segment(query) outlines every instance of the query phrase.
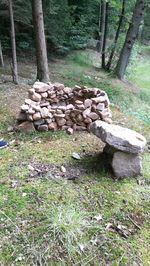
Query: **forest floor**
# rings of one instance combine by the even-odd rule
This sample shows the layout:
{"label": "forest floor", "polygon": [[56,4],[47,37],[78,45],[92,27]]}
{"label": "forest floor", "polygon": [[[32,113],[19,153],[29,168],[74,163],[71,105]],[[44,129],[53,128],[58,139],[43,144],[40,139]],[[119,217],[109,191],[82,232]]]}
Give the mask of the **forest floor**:
{"label": "forest floor", "polygon": [[[70,136],[62,132],[52,133],[52,132],[28,134],[10,133],[7,129],[15,124],[15,115],[27,96],[27,91],[34,79],[36,70],[35,65],[25,57],[19,61],[20,86],[11,84],[10,69],[6,68],[5,73],[1,72],[0,95],[0,137],[9,141],[9,147],[0,151],[0,265],[53,265],[64,265],[119,266],[129,265],[140,266],[150,266],[150,239],[149,235],[150,225],[150,155],[148,147],[143,157],[143,177],[129,178],[118,181],[112,178],[109,172],[103,166],[103,159],[101,155],[103,144],[99,139],[88,133],[80,132]],[[51,81],[57,81],[62,82],[69,86],[84,84],[90,87],[98,87],[106,90],[112,103],[113,121],[120,125],[126,126],[141,133],[147,138],[148,146],[150,145],[150,92],[149,88],[150,80],[150,49],[146,48],[140,56],[128,77],[128,82],[122,82],[99,70],[98,55],[93,52],[85,51],[71,54],[67,58],[54,60],[49,64]],[[75,161],[72,157],[73,152],[79,153],[82,159]],[[66,167],[66,173],[62,175],[61,166]]]}

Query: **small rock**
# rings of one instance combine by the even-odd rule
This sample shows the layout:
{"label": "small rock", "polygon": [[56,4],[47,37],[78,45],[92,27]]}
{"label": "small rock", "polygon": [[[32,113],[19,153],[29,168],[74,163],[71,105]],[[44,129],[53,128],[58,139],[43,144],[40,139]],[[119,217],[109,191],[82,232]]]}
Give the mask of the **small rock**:
{"label": "small rock", "polygon": [[87,99],[84,101],[84,105],[86,109],[87,108],[91,107],[92,103],[92,100],[91,99]]}
{"label": "small rock", "polygon": [[48,97],[48,93],[46,92],[42,93],[41,94],[42,98],[47,98]]}
{"label": "small rock", "polygon": [[58,83],[59,82],[53,84],[54,88],[56,91],[63,90],[64,90],[64,84]]}
{"label": "small rock", "polygon": [[83,120],[83,116],[80,114],[79,113],[76,117],[76,118],[78,122],[82,122]]}
{"label": "small rock", "polygon": [[33,116],[29,114],[27,114],[27,120],[31,122],[33,121]]}
{"label": "small rock", "polygon": [[84,119],[84,121],[87,125],[88,124],[92,123],[92,119],[87,117],[88,118]]}
{"label": "small rock", "polygon": [[76,99],[75,104],[80,105],[84,104],[83,103],[82,101],[78,100],[77,101]]}
{"label": "small rock", "polygon": [[53,131],[55,131],[59,128],[58,127],[56,122],[51,122],[53,123],[48,124],[48,128]]}
{"label": "small rock", "polygon": [[21,110],[24,111],[28,111],[29,109],[29,105],[25,104],[24,103],[21,107]]}
{"label": "small rock", "polygon": [[80,110],[85,110],[85,108],[84,104],[76,104],[76,108]]}
{"label": "small rock", "polygon": [[57,123],[59,127],[64,126],[66,123],[66,119],[62,118],[58,119],[57,117]]}
{"label": "small rock", "polygon": [[44,124],[45,120],[44,119],[40,119],[35,121],[34,120],[34,125],[37,126]]}
{"label": "small rock", "polygon": [[53,116],[57,119],[65,118],[65,114],[56,114]]}
{"label": "small rock", "polygon": [[94,102],[93,103],[97,104],[105,102],[107,99],[106,94],[105,96],[101,96],[94,98],[90,99]]}
{"label": "small rock", "polygon": [[33,120],[36,121],[41,119],[41,113],[39,112],[35,112],[37,113],[33,114]]}
{"label": "small rock", "polygon": [[63,166],[61,166],[61,171],[62,173],[66,173],[66,168]]}
{"label": "small rock", "polygon": [[65,87],[64,89],[64,93],[68,94],[72,92],[72,89],[69,87]]}
{"label": "small rock", "polygon": [[23,112],[19,112],[16,116],[17,121],[22,122],[27,120],[27,114]]}
{"label": "small rock", "polygon": [[33,88],[34,88],[36,92],[41,93],[43,93],[49,90],[50,88],[51,90],[51,85],[45,84],[47,83],[39,82],[35,82],[33,86]]}
{"label": "small rock", "polygon": [[87,109],[83,111],[83,117],[85,118],[91,113],[91,109],[89,108],[87,108]]}
{"label": "small rock", "polygon": [[72,158],[77,159],[75,160],[80,160],[81,158],[79,154],[75,152],[72,153]]}
{"label": "small rock", "polygon": [[44,108],[41,108],[41,117],[44,118],[48,118],[49,116],[49,111],[46,107],[42,107]]}
{"label": "small rock", "polygon": [[41,96],[38,92],[37,94],[34,89],[30,89],[29,92],[29,97],[32,101],[39,102],[41,101]]}
{"label": "small rock", "polygon": [[93,112],[92,112],[87,116],[93,120],[95,120],[99,119],[99,118],[98,114],[97,114]]}
{"label": "small rock", "polygon": [[38,127],[38,131],[44,131],[42,132],[47,131],[48,131],[48,125],[44,124],[45,125],[39,125]]}
{"label": "small rock", "polygon": [[13,132],[14,131],[14,127],[10,126],[7,128],[7,132]]}
{"label": "small rock", "polygon": [[35,110],[34,110],[30,107],[28,111],[28,114],[31,115],[35,113]]}
{"label": "small rock", "polygon": [[71,127],[72,125],[73,127],[73,121],[69,119],[69,120],[66,121],[66,125]]}
{"label": "small rock", "polygon": [[34,132],[35,130],[34,124],[32,122],[26,121],[22,123],[18,126],[18,130],[22,132],[27,133]]}
{"label": "small rock", "polygon": [[65,131],[70,135],[73,135],[74,131],[73,128],[69,128]]}
{"label": "small rock", "polygon": [[73,110],[75,108],[73,104],[68,104],[66,107],[67,110]]}
{"label": "small rock", "polygon": [[99,103],[96,107],[97,110],[102,111],[104,110],[105,106],[105,104],[103,103]]}

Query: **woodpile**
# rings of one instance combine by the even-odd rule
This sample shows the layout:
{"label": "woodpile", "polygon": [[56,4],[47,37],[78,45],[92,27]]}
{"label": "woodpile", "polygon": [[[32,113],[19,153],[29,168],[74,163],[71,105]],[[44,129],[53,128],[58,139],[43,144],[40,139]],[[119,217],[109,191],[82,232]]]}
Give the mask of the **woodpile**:
{"label": "woodpile", "polygon": [[25,100],[24,104],[21,106],[21,110],[17,116],[17,119],[20,130],[25,125],[30,125],[32,129],[34,128],[39,131],[46,131],[51,130],[55,131],[61,129],[66,130],[71,134],[76,130],[89,130],[89,127],[92,122],[98,120],[102,120],[108,123],[112,123],[112,116],[111,112],[109,108],[109,100],[106,92],[96,88],[92,88],[82,87],[76,85],[74,88],[66,87],[62,83],[47,84],[40,82],[36,82],[30,90],[29,88],[29,98]]}

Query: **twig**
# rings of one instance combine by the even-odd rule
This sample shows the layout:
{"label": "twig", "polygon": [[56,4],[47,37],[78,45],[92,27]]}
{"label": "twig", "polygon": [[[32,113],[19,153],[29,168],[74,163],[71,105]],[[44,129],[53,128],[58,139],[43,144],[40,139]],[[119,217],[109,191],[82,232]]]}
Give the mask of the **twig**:
{"label": "twig", "polygon": [[129,215],[127,216],[128,218],[135,226],[137,228],[140,230],[141,228]]}

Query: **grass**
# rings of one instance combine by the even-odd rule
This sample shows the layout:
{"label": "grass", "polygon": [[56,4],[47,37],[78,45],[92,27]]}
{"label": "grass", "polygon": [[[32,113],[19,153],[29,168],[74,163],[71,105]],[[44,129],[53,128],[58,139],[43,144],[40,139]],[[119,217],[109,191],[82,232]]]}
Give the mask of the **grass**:
{"label": "grass", "polygon": [[[98,154],[102,151],[103,145],[98,138],[86,133],[77,133],[73,136],[69,136],[62,132],[54,133],[49,132],[29,134],[11,134],[7,132],[7,127],[14,124],[15,114],[25,96],[27,90],[25,84],[22,91],[20,87],[7,84],[1,85],[0,96],[0,136],[5,138],[12,144],[7,148],[0,151],[0,265],[15,265],[19,266],[30,265],[83,265],[105,265],[115,266],[138,265],[150,266],[150,240],[149,236],[150,220],[150,154],[146,152],[143,159],[143,185],[139,185],[138,179],[129,178],[118,181],[111,179],[109,171],[104,170],[102,157]],[[57,61],[50,65],[51,80],[63,82],[67,85],[83,84],[93,87],[99,87],[107,91],[111,100],[114,121],[136,130],[145,135],[150,142],[149,129],[149,110],[148,101],[137,90],[133,92],[132,86],[121,83],[91,65],[95,60],[95,56],[88,57],[86,52],[71,55],[65,60]],[[79,173],[79,177],[72,181],[58,176],[51,170],[53,165],[59,169],[63,164],[66,168],[67,172],[71,175],[70,169],[74,169],[73,175]],[[35,167],[41,170],[48,166],[49,171],[34,175],[29,166]],[[78,152],[82,159],[76,162],[71,158],[72,152]],[[116,230],[117,226],[128,235],[127,239]],[[110,231],[106,229],[110,223],[115,230]],[[135,68],[141,68],[141,62]],[[29,67],[25,66],[26,72]],[[148,60],[142,56],[143,60]],[[149,93],[148,88],[144,88]]]}

